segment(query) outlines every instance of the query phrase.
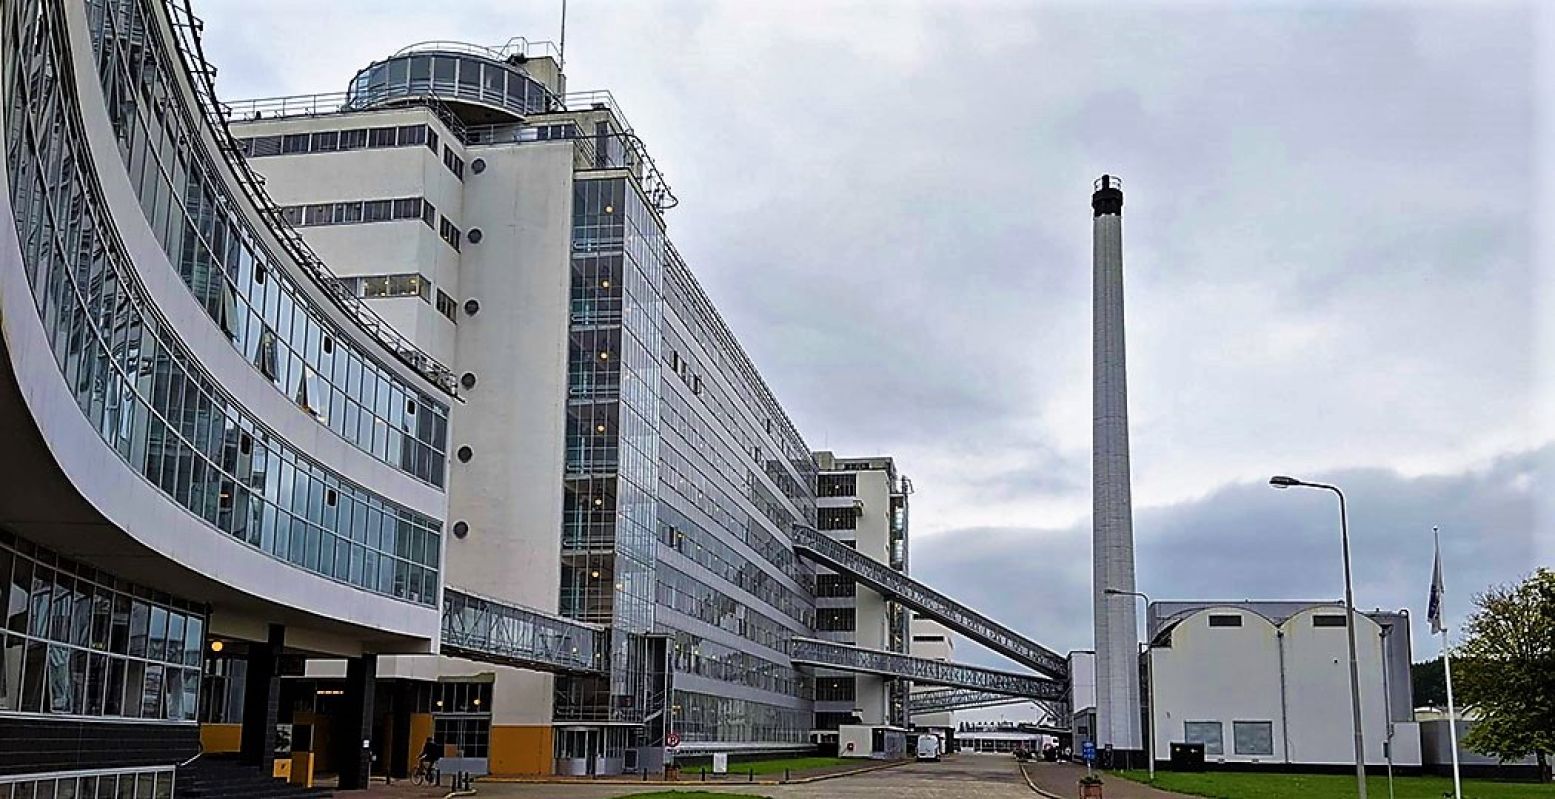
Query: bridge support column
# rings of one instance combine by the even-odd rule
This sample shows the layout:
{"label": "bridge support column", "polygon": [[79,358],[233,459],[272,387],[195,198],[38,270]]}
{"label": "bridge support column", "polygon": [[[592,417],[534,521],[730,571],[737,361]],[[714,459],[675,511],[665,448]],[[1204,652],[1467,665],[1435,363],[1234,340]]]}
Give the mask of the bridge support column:
{"label": "bridge support column", "polygon": [[343,708],[339,726],[337,755],[340,790],[366,789],[370,783],[373,752],[372,741],[374,729],[374,697],[376,686],[377,656],[369,654],[348,659]]}

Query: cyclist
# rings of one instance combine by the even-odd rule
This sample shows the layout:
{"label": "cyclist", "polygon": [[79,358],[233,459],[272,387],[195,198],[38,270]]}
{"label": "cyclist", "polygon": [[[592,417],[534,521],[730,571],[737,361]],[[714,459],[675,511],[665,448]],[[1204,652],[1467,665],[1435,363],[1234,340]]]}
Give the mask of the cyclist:
{"label": "cyclist", "polygon": [[423,772],[430,774],[437,762],[441,757],[441,747],[433,736],[428,736],[419,755],[419,764]]}

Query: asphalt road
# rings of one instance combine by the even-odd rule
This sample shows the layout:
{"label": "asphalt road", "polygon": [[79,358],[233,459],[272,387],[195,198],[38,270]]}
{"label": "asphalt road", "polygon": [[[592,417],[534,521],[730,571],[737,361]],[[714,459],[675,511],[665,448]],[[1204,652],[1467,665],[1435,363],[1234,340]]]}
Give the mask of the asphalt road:
{"label": "asphalt road", "polygon": [[[801,785],[765,785],[684,783],[674,786],[683,790],[703,790],[749,794],[777,799],[1037,799],[1022,778],[1013,757],[1008,755],[959,754],[938,762],[917,763]],[[479,783],[480,796],[508,799],[606,799],[664,789],[669,786],[525,784]]]}

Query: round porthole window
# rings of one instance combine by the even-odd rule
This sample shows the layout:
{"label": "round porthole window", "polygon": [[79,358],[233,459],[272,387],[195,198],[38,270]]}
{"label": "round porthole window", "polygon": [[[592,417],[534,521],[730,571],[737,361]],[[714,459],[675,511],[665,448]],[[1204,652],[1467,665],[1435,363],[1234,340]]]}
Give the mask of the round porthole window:
{"label": "round porthole window", "polygon": [[464,304],[464,310],[467,316],[474,316],[480,311],[480,305],[478,301],[474,299],[469,299]]}
{"label": "round porthole window", "polygon": [[461,385],[466,389],[473,389],[477,382],[477,376],[472,372],[466,372],[461,376],[460,381]]}
{"label": "round porthole window", "polygon": [[476,158],[471,163],[471,168],[474,174],[478,174],[483,173],[486,167],[486,162],[481,158]]}
{"label": "round porthole window", "polygon": [[456,538],[463,539],[469,534],[469,525],[464,521],[456,521],[452,527],[452,532]]}
{"label": "round porthole window", "polygon": [[469,242],[473,244],[479,244],[483,237],[482,231],[478,228],[474,228],[469,230],[466,237]]}
{"label": "round porthole window", "polygon": [[468,463],[473,457],[473,450],[468,446],[462,446],[457,451],[456,456],[461,463]]}

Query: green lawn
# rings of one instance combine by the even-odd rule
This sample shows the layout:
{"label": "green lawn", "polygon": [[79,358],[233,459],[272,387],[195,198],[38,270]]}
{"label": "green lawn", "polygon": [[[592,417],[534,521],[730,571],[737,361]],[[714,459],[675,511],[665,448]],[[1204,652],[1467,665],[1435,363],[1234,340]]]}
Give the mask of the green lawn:
{"label": "green lawn", "polygon": [[[1215,799],[1347,799],[1356,795],[1355,777],[1346,775],[1328,775],[1210,772],[1158,772],[1155,786],[1167,790]],[[1462,799],[1555,799],[1555,785],[1464,780]],[[1443,795],[1452,796],[1451,778],[1429,777],[1394,777],[1395,799],[1442,799]],[[1368,797],[1388,797],[1386,776],[1368,777]],[[1125,771],[1113,773],[1140,782],[1149,781],[1146,771]]]}
{"label": "green lawn", "polygon": [[748,794],[718,793],[703,791],[688,791],[671,790],[648,793],[632,794],[620,796],[615,799],[764,799],[766,798]]}

